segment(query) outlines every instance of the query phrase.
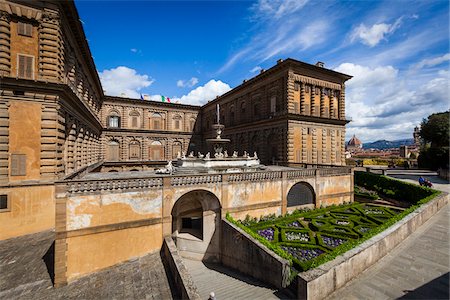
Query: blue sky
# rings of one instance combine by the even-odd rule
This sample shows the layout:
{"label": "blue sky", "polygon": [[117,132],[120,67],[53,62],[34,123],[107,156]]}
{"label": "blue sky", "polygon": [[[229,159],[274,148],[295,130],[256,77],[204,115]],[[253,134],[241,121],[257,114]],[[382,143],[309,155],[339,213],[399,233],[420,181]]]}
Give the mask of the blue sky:
{"label": "blue sky", "polygon": [[261,68],[269,68],[275,64],[277,59],[289,57],[310,63],[323,60],[325,67],[355,76],[347,83],[346,114],[352,121],[347,127],[347,137],[355,134],[365,142],[384,139],[412,138],[412,129],[431,113],[449,109],[449,60],[449,1],[328,1],[308,0],[210,1],[80,1],[76,3],[98,71],[107,94],[137,97],[141,94],[148,94],[154,100],[161,94],[185,104],[202,104],[238,85],[245,79],[255,76]]}

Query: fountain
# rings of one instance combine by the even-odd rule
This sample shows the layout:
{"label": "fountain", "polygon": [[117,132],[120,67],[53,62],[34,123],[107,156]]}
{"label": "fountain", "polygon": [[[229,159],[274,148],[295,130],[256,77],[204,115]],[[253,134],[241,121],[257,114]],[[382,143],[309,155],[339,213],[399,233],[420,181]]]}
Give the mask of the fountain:
{"label": "fountain", "polygon": [[205,155],[199,152],[196,157],[192,151],[187,157],[185,152],[178,155],[175,172],[190,171],[212,173],[224,172],[229,173],[233,173],[249,171],[253,171],[266,168],[262,165],[261,165],[256,152],[252,158],[245,150],[242,156],[239,157],[237,151],[234,151],[231,157],[226,150],[224,152],[224,146],[230,143],[230,139],[225,139],[220,136],[225,128],[224,124],[220,124],[220,108],[217,103],[217,123],[212,126],[216,133],[216,137],[205,140],[209,147],[215,150],[212,158],[210,152],[206,153]]}

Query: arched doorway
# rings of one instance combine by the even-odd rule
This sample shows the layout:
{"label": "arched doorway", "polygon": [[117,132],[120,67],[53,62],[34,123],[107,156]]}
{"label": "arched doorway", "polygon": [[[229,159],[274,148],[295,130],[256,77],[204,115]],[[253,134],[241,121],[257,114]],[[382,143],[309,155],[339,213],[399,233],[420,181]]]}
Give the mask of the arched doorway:
{"label": "arched doorway", "polygon": [[298,182],[292,186],[288,193],[287,198],[287,207],[307,206],[308,207],[314,208],[315,204],[315,195],[313,187],[309,183],[305,182]]}
{"label": "arched doorway", "polygon": [[203,190],[196,190],[187,193],[180,197],[175,203],[172,209],[172,235],[179,251],[182,256],[200,260],[217,262],[220,258],[220,238],[221,206],[219,200],[213,193]]}

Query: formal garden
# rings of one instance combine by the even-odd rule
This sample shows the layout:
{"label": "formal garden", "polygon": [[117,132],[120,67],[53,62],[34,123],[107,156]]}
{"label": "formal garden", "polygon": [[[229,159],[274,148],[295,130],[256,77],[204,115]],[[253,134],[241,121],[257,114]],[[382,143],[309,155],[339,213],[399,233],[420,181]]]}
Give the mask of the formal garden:
{"label": "formal garden", "polygon": [[[293,268],[298,271],[305,271],[316,267],[355,247],[371,237],[383,231],[416,209],[436,196],[439,192],[431,189],[407,183],[379,175],[363,172],[355,172],[355,198],[365,201],[311,210],[297,210],[285,216],[262,216],[259,220],[248,217],[244,220],[238,221],[227,215],[228,220],[237,225],[256,239],[280,256],[290,261]],[[400,207],[391,204],[401,202],[407,204]]]}

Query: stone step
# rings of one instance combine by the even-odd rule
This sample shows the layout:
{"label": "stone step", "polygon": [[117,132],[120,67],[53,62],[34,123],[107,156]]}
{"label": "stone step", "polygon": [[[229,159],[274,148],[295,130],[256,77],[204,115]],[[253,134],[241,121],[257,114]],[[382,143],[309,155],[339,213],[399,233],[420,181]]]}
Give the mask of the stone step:
{"label": "stone step", "polygon": [[227,268],[221,265],[211,264],[205,264],[200,261],[183,258],[184,263],[192,277],[199,291],[201,298],[207,299],[212,291],[215,293],[216,299],[273,299],[288,298],[277,294],[277,290],[262,283],[254,279]]}

